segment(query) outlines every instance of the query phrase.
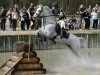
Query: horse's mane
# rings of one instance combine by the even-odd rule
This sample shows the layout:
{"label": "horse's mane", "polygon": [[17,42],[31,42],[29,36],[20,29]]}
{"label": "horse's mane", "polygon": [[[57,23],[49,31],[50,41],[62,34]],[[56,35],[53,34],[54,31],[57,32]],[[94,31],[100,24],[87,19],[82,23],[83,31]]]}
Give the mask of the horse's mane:
{"label": "horse's mane", "polygon": [[50,11],[52,10],[47,6],[44,6],[44,9],[49,10],[47,11],[51,14],[54,14]]}
{"label": "horse's mane", "polygon": [[50,10],[50,8],[48,6],[44,6],[44,8],[48,10],[49,12]]}

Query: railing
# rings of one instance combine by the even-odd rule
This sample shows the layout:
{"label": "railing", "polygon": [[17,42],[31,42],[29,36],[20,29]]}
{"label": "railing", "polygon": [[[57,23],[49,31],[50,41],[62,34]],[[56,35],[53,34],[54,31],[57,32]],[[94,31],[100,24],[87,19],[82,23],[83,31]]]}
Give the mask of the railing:
{"label": "railing", "polygon": [[[37,39],[35,35],[33,35],[31,40],[33,44],[33,50],[42,50],[55,49],[60,49],[67,48],[67,46],[64,46],[59,44],[55,44],[49,40],[45,41],[47,42],[42,42]],[[18,37],[16,36],[0,36],[0,42],[1,40],[0,45],[0,51],[5,51],[3,52],[7,51],[5,52],[9,51],[13,51],[12,48],[14,43],[18,41]],[[21,35],[20,37],[19,35],[20,41],[24,41],[28,42],[29,40],[29,36],[27,35]]]}
{"label": "railing", "polygon": [[[68,47],[66,45],[58,44],[59,43],[55,44],[51,41],[49,40],[45,41],[47,42],[42,42],[37,39],[36,35],[32,35],[31,42],[32,40],[33,46],[33,50],[44,50],[59,49],[65,49]],[[0,36],[0,51],[5,51],[3,52],[7,51],[5,52],[9,51],[13,51],[12,48],[14,43],[18,41],[18,36],[16,35],[12,35],[14,36]],[[91,48],[100,48],[100,35],[98,32],[97,34],[95,33],[93,34],[77,34],[75,35],[80,36],[86,38],[86,39],[88,43],[88,47]],[[29,35],[19,35],[20,41],[24,41],[28,42],[29,40]]]}

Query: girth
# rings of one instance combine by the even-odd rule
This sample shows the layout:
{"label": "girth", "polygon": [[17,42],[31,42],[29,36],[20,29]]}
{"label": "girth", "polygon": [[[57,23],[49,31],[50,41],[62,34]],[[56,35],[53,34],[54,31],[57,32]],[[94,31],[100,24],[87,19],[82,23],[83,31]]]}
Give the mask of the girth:
{"label": "girth", "polygon": [[70,34],[68,31],[67,33],[64,29],[63,36],[64,38],[68,39]]}
{"label": "girth", "polygon": [[[57,34],[57,35],[61,35],[61,29],[59,24],[57,24],[55,28],[55,30]],[[70,34],[69,32],[68,32],[64,29],[62,34],[64,38],[68,39]]]}

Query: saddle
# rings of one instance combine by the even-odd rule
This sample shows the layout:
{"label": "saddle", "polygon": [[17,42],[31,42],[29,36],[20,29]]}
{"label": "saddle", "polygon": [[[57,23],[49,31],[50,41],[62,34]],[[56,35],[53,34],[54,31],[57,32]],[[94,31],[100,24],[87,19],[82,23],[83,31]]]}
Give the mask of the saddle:
{"label": "saddle", "polygon": [[63,37],[67,39],[69,38],[69,34],[71,33],[67,32],[63,27],[62,29],[58,23],[55,28],[55,30],[58,36],[59,35],[60,35],[62,39]]}
{"label": "saddle", "polygon": [[55,28],[55,30],[58,36],[59,34],[60,36],[61,28],[59,24],[58,23]]}

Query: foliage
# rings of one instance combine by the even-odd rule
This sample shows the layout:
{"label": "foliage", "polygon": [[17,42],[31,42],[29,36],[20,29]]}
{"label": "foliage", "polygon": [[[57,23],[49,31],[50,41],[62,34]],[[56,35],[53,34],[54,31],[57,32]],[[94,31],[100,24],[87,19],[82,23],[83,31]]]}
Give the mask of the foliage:
{"label": "foliage", "polygon": [[14,5],[14,4],[18,4],[21,8],[24,4],[25,5],[29,6],[30,3],[33,3],[35,5],[38,3],[40,3],[44,5],[50,5],[55,1],[57,1],[59,3],[60,7],[62,7],[65,11],[67,14],[74,14],[78,9],[80,4],[84,4],[87,8],[90,3],[94,8],[94,5],[97,4],[95,3],[100,4],[100,0],[0,0],[0,5],[5,6],[3,7],[8,8]]}

